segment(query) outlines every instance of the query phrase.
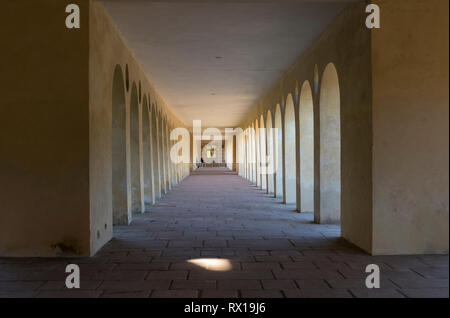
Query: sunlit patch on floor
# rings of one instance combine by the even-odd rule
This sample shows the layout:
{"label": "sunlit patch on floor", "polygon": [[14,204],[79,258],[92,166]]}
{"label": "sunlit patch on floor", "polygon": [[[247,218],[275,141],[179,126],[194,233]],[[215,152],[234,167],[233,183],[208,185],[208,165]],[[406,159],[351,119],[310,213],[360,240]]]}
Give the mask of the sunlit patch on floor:
{"label": "sunlit patch on floor", "polygon": [[207,270],[214,271],[228,271],[232,269],[232,265],[229,260],[225,259],[213,258],[202,258],[200,259],[193,259],[186,261],[193,264],[194,264]]}

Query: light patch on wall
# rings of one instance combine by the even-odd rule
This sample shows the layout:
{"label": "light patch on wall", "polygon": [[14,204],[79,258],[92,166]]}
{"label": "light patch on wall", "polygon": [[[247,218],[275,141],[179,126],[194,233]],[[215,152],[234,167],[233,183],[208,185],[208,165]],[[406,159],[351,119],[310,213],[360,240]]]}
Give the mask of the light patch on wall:
{"label": "light patch on wall", "polygon": [[228,259],[208,258],[203,258],[201,259],[193,259],[186,261],[189,263],[194,264],[207,270],[212,271],[228,271],[232,269],[232,267],[231,263]]}

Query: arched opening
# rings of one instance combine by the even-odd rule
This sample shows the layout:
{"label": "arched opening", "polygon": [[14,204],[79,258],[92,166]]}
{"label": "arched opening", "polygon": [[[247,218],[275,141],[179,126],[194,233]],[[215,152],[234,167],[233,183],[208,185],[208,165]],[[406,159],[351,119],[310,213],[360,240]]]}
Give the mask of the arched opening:
{"label": "arched opening", "polygon": [[242,156],[243,174],[244,178],[248,179],[247,178],[247,174],[248,170],[247,165],[247,136],[244,129],[244,131],[242,134],[241,143],[242,141]]}
{"label": "arched opening", "polygon": [[236,147],[236,161],[235,166],[237,170],[238,174],[238,175],[242,176],[242,135],[240,132],[237,136],[236,141],[237,142]]}
{"label": "arched opening", "polygon": [[251,141],[251,128],[249,127],[247,127],[247,132],[245,136],[246,138],[246,176],[247,180],[251,181],[251,145],[250,147]]}
{"label": "arched opening", "polygon": [[252,170],[251,163],[251,127],[247,127],[246,132],[246,158],[247,176],[247,180],[250,181],[252,180],[251,171]]}
{"label": "arched opening", "polygon": [[162,115],[158,117],[158,132],[159,152],[160,153],[159,157],[160,167],[159,165],[160,174],[160,178],[161,194],[165,194],[166,192],[165,169],[164,159],[165,149],[163,142],[163,128],[162,124],[163,122]]}
{"label": "arched opening", "polygon": [[129,224],[128,209],[127,186],[127,170],[126,147],[126,105],[124,79],[120,65],[116,65],[114,72],[112,88],[112,155],[112,198],[113,224]]}
{"label": "arched opening", "polygon": [[285,195],[284,202],[287,204],[291,204],[296,202],[296,155],[295,151],[296,147],[295,114],[294,104],[291,93],[289,94],[286,101],[285,118],[285,123],[284,127],[285,131],[285,175]]}
{"label": "arched opening", "polygon": [[169,124],[168,127],[168,134],[167,139],[168,137],[169,151],[169,164],[170,170],[169,168],[170,174],[170,180],[171,186],[175,186],[176,182],[177,184],[176,177],[175,166],[171,159],[170,158],[170,151],[175,143],[175,141],[171,140],[170,139],[170,133],[172,130],[172,124]]}
{"label": "arched opening", "polygon": [[323,73],[320,92],[320,208],[319,223],[336,223],[340,221],[341,203],[341,144],[340,121],[340,96],[338,75],[334,64],[328,64]]}
{"label": "arched opening", "polygon": [[260,119],[260,129],[259,133],[260,155],[260,166],[261,186],[262,190],[267,190],[267,169],[266,164],[267,160],[266,159],[267,155],[266,150],[266,134],[264,120],[264,118],[261,114]]}
{"label": "arched opening", "polygon": [[249,172],[249,139],[248,130],[249,128],[247,127],[244,131],[243,137],[244,141],[244,152],[245,150],[244,155],[245,175],[245,177],[248,181],[250,179]]}
{"label": "arched opening", "polygon": [[132,213],[142,212],[141,183],[140,154],[140,132],[139,113],[138,92],[136,84],[133,82],[131,90],[130,105],[130,154],[131,188],[131,193]]}
{"label": "arched opening", "polygon": [[238,156],[236,157],[238,161],[236,162],[239,175],[242,177],[245,175],[245,166],[244,161],[245,163],[244,152],[244,146],[243,137],[244,139],[243,133],[239,133],[238,136],[237,140],[238,144],[237,153]]}
{"label": "arched opening", "polygon": [[250,131],[251,137],[250,141],[251,155],[251,165],[252,169],[251,174],[251,179],[252,183],[256,184],[256,151],[255,132],[255,126],[252,122],[252,126]]}
{"label": "arched opening", "polygon": [[256,178],[256,186],[261,187],[260,160],[260,140],[259,123],[257,118],[255,121],[255,158],[256,168],[255,166]]}
{"label": "arched opening", "polygon": [[234,145],[234,140],[235,140],[234,136],[230,136],[232,137],[227,137],[224,142],[225,146],[225,159],[226,167],[231,170],[233,170],[233,159],[234,153],[233,149]]}
{"label": "arched opening", "polygon": [[[172,180],[173,178],[173,183],[174,185],[178,184],[178,180],[176,170],[176,165],[173,161],[172,163],[172,171],[173,175]],[[174,146],[176,142],[177,141],[171,141],[171,145]],[[172,127],[171,129],[173,129]]]}
{"label": "arched opening", "polygon": [[153,189],[153,179],[151,158],[152,154],[151,155],[150,124],[150,119],[149,108],[146,94],[143,98],[142,111],[142,145],[143,169],[144,191],[144,203],[145,211],[149,211],[152,203],[153,205],[153,196],[154,198]]}
{"label": "arched opening", "polygon": [[314,121],[313,100],[311,87],[309,81],[305,81],[301,89],[299,101],[299,118],[300,140],[300,183],[301,203],[300,212],[310,212],[314,211]]}
{"label": "arched opening", "polygon": [[274,148],[276,152],[275,154],[276,162],[276,181],[275,185],[276,197],[283,198],[283,171],[282,148],[282,128],[281,109],[279,104],[277,104],[275,114],[275,134],[274,139],[275,143]]}
{"label": "arched opening", "polygon": [[163,142],[165,151],[164,154],[165,169],[166,181],[166,191],[171,190],[170,177],[171,176],[170,171],[169,150],[168,135],[168,128],[166,119],[164,119],[163,124]]}
{"label": "arched opening", "polygon": [[267,187],[268,193],[274,193],[274,182],[275,182],[274,178],[275,174],[274,175],[275,169],[275,159],[274,155],[276,152],[274,148],[274,133],[272,121],[272,115],[270,109],[267,114],[266,128],[267,150]]}
{"label": "arched opening", "polygon": [[151,112],[152,116],[151,117],[151,121],[152,125],[151,126],[152,136],[151,140],[152,144],[152,161],[154,186],[155,200],[161,198],[160,170],[159,163],[159,158],[158,127],[158,117],[155,105],[153,103]]}

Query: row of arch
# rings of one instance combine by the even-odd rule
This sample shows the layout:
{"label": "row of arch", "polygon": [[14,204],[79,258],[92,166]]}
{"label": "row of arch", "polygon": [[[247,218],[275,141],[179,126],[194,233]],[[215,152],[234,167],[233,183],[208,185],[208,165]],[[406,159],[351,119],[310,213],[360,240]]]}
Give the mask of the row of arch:
{"label": "row of arch", "polygon": [[151,102],[150,95],[141,92],[141,84],[133,82],[129,85],[128,67],[125,68],[125,79],[121,66],[117,64],[114,70],[112,89],[112,194],[113,224],[129,224],[133,213],[142,213],[148,211],[152,205],[189,173],[187,167],[181,164],[174,164],[170,158],[170,148],[176,141],[170,140],[170,132],[173,128],[172,124],[166,117],[155,101]]}
{"label": "row of arch", "polygon": [[289,93],[282,104],[258,114],[237,138],[237,153],[239,165],[239,174],[253,183],[264,191],[282,199],[283,203],[296,205],[296,210],[303,212],[314,212],[315,221],[321,223],[335,223],[340,221],[341,203],[341,134],[340,97],[338,73],[333,63],[329,63],[325,68],[320,79],[320,90],[317,66],[315,68],[313,85],[306,79],[302,84],[300,90],[296,89],[296,93]]}

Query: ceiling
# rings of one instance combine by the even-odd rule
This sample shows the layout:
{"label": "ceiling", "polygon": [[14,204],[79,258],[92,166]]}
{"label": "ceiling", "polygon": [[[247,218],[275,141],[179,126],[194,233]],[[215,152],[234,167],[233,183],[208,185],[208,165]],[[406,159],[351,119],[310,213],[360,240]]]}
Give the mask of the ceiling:
{"label": "ceiling", "polygon": [[272,86],[293,63],[296,59],[327,26],[348,2],[343,0],[313,1],[302,0],[292,1],[283,0],[273,1],[223,1],[213,0],[193,1],[189,0],[160,2],[149,0],[102,0],[105,6],[128,44],[152,81],[156,89],[170,108],[190,128],[193,120],[200,119],[203,127],[234,127],[238,125],[260,97]]}

